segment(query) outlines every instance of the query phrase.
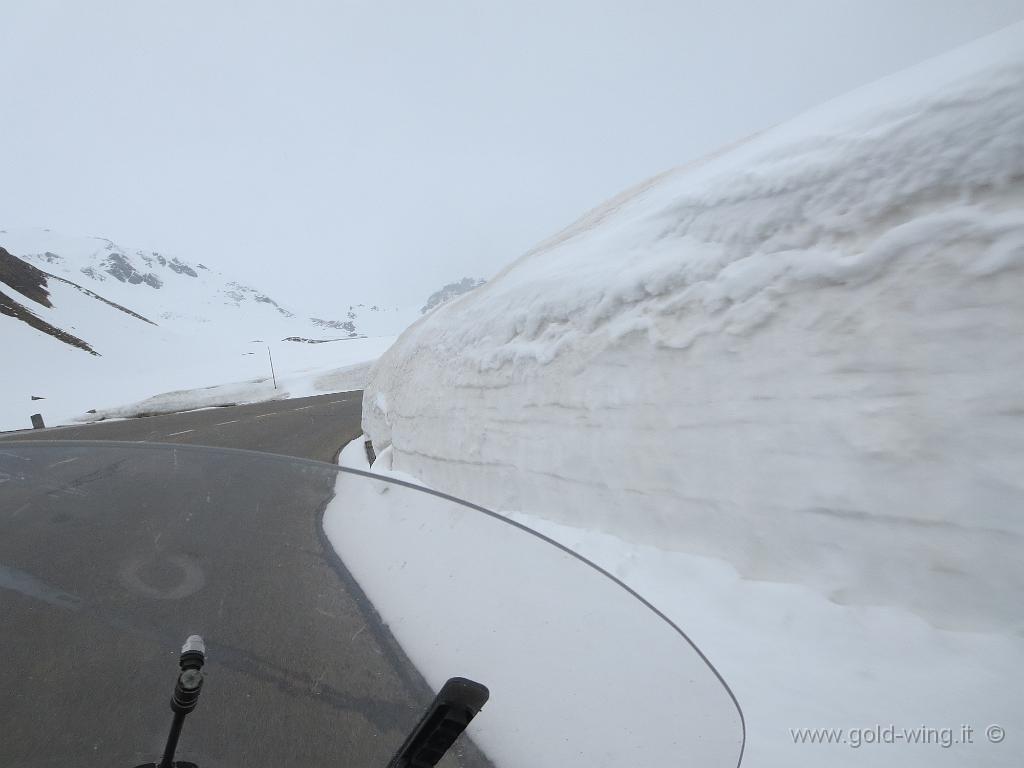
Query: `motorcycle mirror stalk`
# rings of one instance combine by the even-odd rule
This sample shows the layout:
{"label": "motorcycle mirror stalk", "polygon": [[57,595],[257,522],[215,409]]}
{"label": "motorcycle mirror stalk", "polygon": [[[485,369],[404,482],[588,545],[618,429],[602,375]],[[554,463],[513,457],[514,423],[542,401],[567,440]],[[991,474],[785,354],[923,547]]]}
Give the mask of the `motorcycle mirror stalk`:
{"label": "motorcycle mirror stalk", "polygon": [[173,760],[185,718],[190,713],[196,708],[203,683],[202,668],[206,659],[206,649],[203,639],[198,635],[190,635],[183,646],[179,660],[180,670],[170,702],[173,718],[163,755],[159,763],[145,763],[136,768],[198,768],[195,763]]}
{"label": "motorcycle mirror stalk", "polygon": [[[416,726],[388,764],[386,768],[434,768],[489,699],[489,691],[484,685],[465,678],[455,677],[447,680]],[[162,759],[157,763],[144,763],[135,768],[199,768],[195,763],[173,760],[186,716],[196,708],[203,683],[202,668],[206,659],[206,649],[203,639],[198,635],[190,635],[184,644],[179,661],[180,670],[170,702],[173,717]]]}
{"label": "motorcycle mirror stalk", "polygon": [[489,698],[489,691],[484,685],[465,678],[453,677],[445,683],[417,725],[388,764],[387,768],[431,768],[438,763],[477,714]]}

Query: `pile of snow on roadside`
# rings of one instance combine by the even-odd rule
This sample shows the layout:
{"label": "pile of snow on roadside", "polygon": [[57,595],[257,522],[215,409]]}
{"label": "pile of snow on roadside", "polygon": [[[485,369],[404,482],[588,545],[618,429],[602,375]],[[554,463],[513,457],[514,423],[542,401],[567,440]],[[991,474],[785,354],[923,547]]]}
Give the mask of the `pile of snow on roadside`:
{"label": "pile of snow on roadside", "polygon": [[249,381],[209,386],[199,389],[172,391],[120,406],[96,410],[77,419],[80,423],[117,418],[137,418],[214,407],[219,407],[359,390],[364,387],[373,361],[338,368],[285,374],[275,383],[272,377],[254,379]]}
{"label": "pile of snow on roadside", "polygon": [[368,383],[364,423],[378,450],[393,444],[396,466],[448,491],[501,509],[529,509],[565,522],[595,526],[652,543],[725,557],[749,577],[815,582],[839,601],[904,604],[937,624],[982,628],[1019,620],[1015,606],[982,586],[1007,577],[1024,589],[1016,543],[1024,524],[1017,510],[1024,495],[1024,392],[1021,332],[1024,322],[1024,50],[1020,27],[864,90],[699,165],[672,172],[613,202],[513,264],[496,279],[419,321],[383,356]]}
{"label": "pile of snow on roadside", "polygon": [[[394,469],[493,509],[519,510],[569,529],[603,532],[640,552],[655,548],[686,560],[681,572],[699,575],[707,562],[742,612],[734,614],[685,598],[690,614],[673,616],[720,666],[741,700],[753,700],[751,760],[801,762],[778,713],[807,714],[812,700],[821,721],[788,724],[857,726],[877,722],[879,710],[902,725],[971,723],[980,715],[1022,722],[1024,712],[1014,692],[1023,680],[1010,661],[1024,657],[1024,624],[1016,596],[1024,587],[1024,344],[1024,23],[843,97],[705,160],[664,174],[620,196],[513,263],[489,283],[441,307],[408,329],[375,366],[364,397],[364,425],[378,453],[390,445]],[[932,750],[873,752],[871,760],[933,765],[964,759],[965,752]],[[775,669],[753,664],[759,630],[779,641]],[[758,613],[755,591],[776,582],[776,610],[792,597],[793,611]],[[914,654],[945,666],[938,678],[904,661]],[[858,761],[862,752],[830,750],[829,765]],[[808,676],[800,663],[807,657],[830,674]],[[845,624],[864,642],[853,648],[838,633]],[[673,589],[699,593],[701,584],[683,580]],[[1013,764],[1008,749],[985,764]],[[803,747],[811,763],[822,755]]]}

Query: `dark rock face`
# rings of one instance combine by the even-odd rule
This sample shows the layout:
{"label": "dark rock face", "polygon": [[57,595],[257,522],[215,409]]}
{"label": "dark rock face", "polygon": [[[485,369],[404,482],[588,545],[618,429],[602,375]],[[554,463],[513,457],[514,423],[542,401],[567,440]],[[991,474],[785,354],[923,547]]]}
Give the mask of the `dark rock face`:
{"label": "dark rock face", "polygon": [[421,309],[421,314],[424,314],[431,310],[452,299],[484,284],[485,280],[466,277],[459,281],[447,284],[429,297],[425,305]]}
{"label": "dark rock face", "polygon": [[191,278],[198,278],[199,272],[189,266],[184,262],[176,258],[168,259],[165,258],[154,250],[153,255],[159,262],[161,266],[165,266],[172,271],[182,274],[186,274]]}
{"label": "dark rock face", "polygon": [[320,343],[316,340],[297,336],[290,336],[282,339],[282,341],[287,342],[315,343]]}
{"label": "dark rock face", "polygon": [[[310,318],[311,322],[318,327],[328,328],[340,330],[344,330],[350,333],[356,333],[355,324],[350,320],[346,321],[328,320],[317,318]],[[354,312],[351,316],[354,317]]]}
{"label": "dark rock face", "polygon": [[277,304],[277,302],[267,296],[260,294],[254,289],[248,286],[235,282],[231,282],[227,284],[228,290],[223,293],[237,304],[248,299],[273,306],[279,313],[286,317],[294,317],[294,314]]}
{"label": "dark rock face", "polygon": [[47,288],[47,274],[36,267],[11,254],[5,249],[0,246],[0,281],[29,299],[47,308],[52,307]]}
{"label": "dark rock face", "polygon": [[278,312],[287,317],[294,317],[294,314],[278,305],[274,300],[264,295],[256,295],[254,298],[255,301],[272,305],[276,308]]}
{"label": "dark rock face", "polygon": [[130,284],[146,284],[153,288],[158,289],[162,287],[162,282],[158,276],[152,273],[140,273],[122,253],[112,252],[102,263],[105,272],[121,282],[126,282]]}
{"label": "dark rock face", "polygon": [[295,342],[313,344],[318,344],[335,342],[349,340],[352,338],[367,338],[364,336],[358,336],[358,334],[352,333],[348,337],[331,339],[313,339],[297,336],[290,336],[283,339],[281,341],[291,342]]}
{"label": "dark rock face", "polygon": [[[184,274],[193,277],[198,277],[198,273],[189,266],[176,258],[172,258],[166,262],[166,266],[173,271],[179,274]],[[161,263],[163,263],[163,257],[161,257]]]}

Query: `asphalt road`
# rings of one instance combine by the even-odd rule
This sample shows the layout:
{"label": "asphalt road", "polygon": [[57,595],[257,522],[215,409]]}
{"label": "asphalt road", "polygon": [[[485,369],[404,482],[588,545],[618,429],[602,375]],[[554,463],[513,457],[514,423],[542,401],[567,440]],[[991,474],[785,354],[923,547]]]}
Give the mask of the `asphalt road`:
{"label": "asphalt road", "polygon": [[[189,633],[202,633],[210,650],[206,682],[197,711],[186,722],[178,757],[203,766],[383,766],[419,717],[432,695],[325,539],[320,519],[333,494],[336,470],[323,464],[255,453],[133,443],[83,444],[79,440],[155,441],[252,448],[328,460],[359,431],[360,393],[353,393],[6,435],[0,443],[0,623],[5,662],[0,667],[0,765],[132,765],[158,759],[171,720],[168,706],[180,644]],[[466,742],[442,765],[485,766],[489,763]]]}
{"label": "asphalt road", "polygon": [[108,440],[174,443],[240,448],[332,462],[340,447],[361,434],[361,391],[194,411],[143,418],[101,422],[85,425],[2,433],[0,440]]}

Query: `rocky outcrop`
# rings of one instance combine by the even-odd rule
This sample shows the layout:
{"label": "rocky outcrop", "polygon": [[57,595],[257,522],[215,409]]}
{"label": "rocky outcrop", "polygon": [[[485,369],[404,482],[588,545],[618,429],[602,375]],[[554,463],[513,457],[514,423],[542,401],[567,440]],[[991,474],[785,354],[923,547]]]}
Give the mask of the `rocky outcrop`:
{"label": "rocky outcrop", "polygon": [[47,273],[31,265],[0,247],[0,281],[27,298],[47,308],[52,307],[47,288]]}
{"label": "rocky outcrop", "polygon": [[121,253],[113,252],[101,263],[105,272],[120,281],[132,284],[140,284],[144,283],[155,289],[161,288],[163,284],[161,280],[156,274],[149,272],[145,273],[139,272],[133,264]]}
{"label": "rocky outcrop", "polygon": [[486,281],[482,279],[476,279],[465,277],[462,280],[448,284],[444,286],[429,297],[426,303],[421,309],[421,313],[425,314],[439,306],[484,284]]}

